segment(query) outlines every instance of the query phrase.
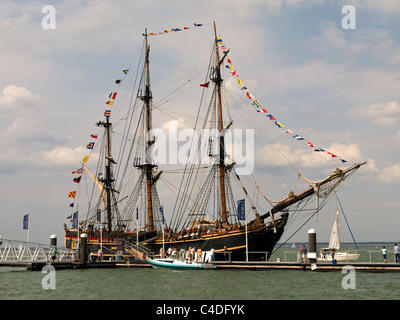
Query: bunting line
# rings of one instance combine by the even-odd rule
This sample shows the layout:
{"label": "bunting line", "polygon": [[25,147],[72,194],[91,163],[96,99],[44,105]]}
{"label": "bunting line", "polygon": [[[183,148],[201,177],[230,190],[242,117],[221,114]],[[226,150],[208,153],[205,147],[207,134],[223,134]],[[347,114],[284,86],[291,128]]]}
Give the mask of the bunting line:
{"label": "bunting line", "polygon": [[[108,96],[108,100],[104,102],[110,107],[113,106],[114,103],[118,93],[118,89],[117,91],[112,91]],[[124,75],[124,78],[115,80],[115,85],[120,86],[128,73],[130,70],[130,68],[122,70],[122,71]],[[95,145],[95,141],[91,141],[85,146],[89,150],[93,150]],[[84,173],[83,166],[82,167],[73,171],[72,170],[72,174],[82,174]],[[110,117],[111,115],[111,109],[107,109],[103,112],[105,117]],[[68,194],[68,197],[72,198],[76,198],[77,191],[73,191]],[[87,163],[89,159],[90,155],[91,154],[89,154],[82,159],[82,164]],[[78,183],[80,182],[82,176],[78,176],[73,179],[73,182]],[[98,134],[92,134],[91,133],[90,138],[94,139],[98,139]],[[99,127],[104,123],[103,121],[99,121],[95,124],[98,128]],[[71,207],[73,207],[73,202],[72,205],[70,204]]]}
{"label": "bunting line", "polygon": [[151,36],[155,36],[159,35],[172,33],[181,31],[185,31],[188,30],[193,29],[204,26],[205,24],[194,23],[193,25],[194,25],[193,27],[189,27],[185,26],[180,28],[176,28],[168,29],[161,31],[157,33],[151,32],[147,35]]}
{"label": "bunting line", "polygon": [[[230,70],[231,75],[237,78],[237,83],[242,86],[240,90],[244,91],[248,99],[252,100],[252,104],[255,108],[258,113],[263,114],[270,120],[274,121],[274,124],[279,128],[285,128],[287,127],[280,122],[270,113],[264,108],[259,101],[255,99],[255,98],[244,84],[232,63],[231,59],[227,57],[227,63],[225,67]],[[314,144],[308,141],[307,144],[310,148],[314,148],[314,152],[325,152],[333,158],[338,158],[343,163],[347,162],[347,160],[320,147],[318,147]],[[285,132],[290,135],[295,139],[299,141],[305,141],[305,139],[299,135],[293,132],[292,130],[286,129]],[[222,39],[219,36],[216,40],[218,44],[217,48],[223,48],[225,54],[227,49],[223,45]]]}

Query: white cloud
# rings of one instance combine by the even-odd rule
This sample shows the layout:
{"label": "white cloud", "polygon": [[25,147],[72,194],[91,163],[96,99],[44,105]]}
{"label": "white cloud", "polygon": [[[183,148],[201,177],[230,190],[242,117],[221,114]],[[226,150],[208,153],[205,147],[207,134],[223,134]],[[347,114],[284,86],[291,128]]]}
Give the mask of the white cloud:
{"label": "white cloud", "polygon": [[[342,63],[355,65],[368,58],[372,58],[379,62],[392,63],[398,62],[398,44],[391,36],[390,31],[374,26],[367,27],[358,29],[349,36],[348,32],[341,27],[341,25],[334,22],[327,21],[321,24],[321,33],[310,38],[308,42],[310,48],[319,52],[323,53],[325,58],[330,59],[338,59],[338,55]],[[361,55],[363,60],[358,60]],[[373,41],[373,46],[370,45]]]}
{"label": "white cloud", "polygon": [[31,91],[23,87],[19,87],[15,85],[9,85],[4,88],[0,97],[0,112],[5,112],[18,109],[18,107],[25,106],[31,104],[35,105],[42,100],[40,96],[32,93]]}
{"label": "white cloud", "polygon": [[[56,147],[55,149],[35,152],[28,156],[27,159],[29,163],[33,165],[46,167],[51,166],[56,166],[61,167],[68,166],[72,167],[79,164],[79,161],[83,159],[88,153],[84,147],[77,147],[73,149],[66,147]],[[91,158],[95,157],[95,155],[91,155]]]}
{"label": "white cloud", "polygon": [[[16,150],[7,150],[0,155],[0,160],[1,168],[0,172],[5,173],[12,173],[16,171],[28,171],[33,169],[31,168],[41,168],[49,170],[57,170],[60,168],[73,168],[76,166],[80,165],[80,161],[88,154],[87,150],[83,147],[70,148],[66,147],[57,147],[53,149],[29,152],[20,152]],[[97,158],[98,154],[92,154],[91,159]]]}
{"label": "white cloud", "polygon": [[180,117],[181,118],[175,119],[177,120],[172,120],[165,122],[161,125],[161,130],[165,131],[166,135],[167,134],[170,132],[177,135],[179,130],[186,129],[190,128],[186,122],[185,123],[186,120]]}
{"label": "white cloud", "polygon": [[45,130],[43,126],[42,120],[35,118],[20,117],[15,119],[10,126],[6,127],[4,131],[2,131],[2,135],[5,139],[0,142],[0,144],[8,143],[7,144],[18,142],[25,147],[23,148],[27,148],[29,144],[42,141],[53,141],[53,135]]}
{"label": "white cloud", "polygon": [[370,172],[377,172],[379,169],[377,167],[375,159],[369,158],[366,163],[365,168]]}
{"label": "white cloud", "polygon": [[[267,8],[269,13],[274,14],[281,14],[283,10],[289,7],[296,8],[297,8],[307,3],[308,5],[312,5],[322,3],[322,0],[313,0],[315,1],[307,0],[308,1],[302,0],[271,0],[267,1],[263,1]],[[244,2],[247,6],[248,1]]]}
{"label": "white cloud", "polygon": [[[269,145],[263,148],[257,149],[255,158],[262,164],[273,163],[274,166],[283,166],[288,165],[288,161],[295,166],[299,168],[317,168],[326,166],[328,160],[338,166],[340,166],[341,162],[338,157],[341,157],[350,162],[358,162],[363,161],[363,156],[358,145],[359,144],[344,144],[334,143],[328,148],[324,149],[338,156],[335,158],[325,152],[315,152],[310,149],[303,148],[301,149],[293,149],[289,146],[278,143],[277,144]],[[266,154],[265,150],[269,150]],[[270,152],[274,149],[274,153]]]}
{"label": "white cloud", "polygon": [[379,175],[380,180],[384,182],[400,182],[400,163],[398,163],[391,166],[387,167],[383,169]]}
{"label": "white cloud", "polygon": [[371,123],[379,126],[386,127],[398,127],[400,120],[400,104],[396,101],[392,101],[385,103],[378,103],[370,105],[365,105],[359,106],[353,109],[349,110],[349,115],[355,118],[367,119]]}

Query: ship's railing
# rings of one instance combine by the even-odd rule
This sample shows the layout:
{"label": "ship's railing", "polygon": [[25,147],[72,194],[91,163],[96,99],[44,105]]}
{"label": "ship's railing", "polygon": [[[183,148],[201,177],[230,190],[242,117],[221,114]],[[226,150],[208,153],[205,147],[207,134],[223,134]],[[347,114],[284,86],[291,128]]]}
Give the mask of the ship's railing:
{"label": "ship's railing", "polygon": [[[375,262],[383,262],[383,256],[382,251],[367,251],[369,255],[369,261],[370,263]],[[388,249],[387,256],[387,263],[397,263],[396,258],[394,252],[390,252]]]}
{"label": "ship's railing", "polygon": [[[248,260],[249,261],[261,261],[266,261],[268,260],[268,256],[270,253],[266,251],[248,251],[248,256],[247,254]],[[218,252],[214,253],[218,256],[218,260],[222,260],[223,261],[232,262],[232,258],[231,256],[232,252],[231,251],[228,251],[224,252]],[[222,257],[223,255],[223,259]]]}
{"label": "ship's railing", "polygon": [[27,263],[28,262],[49,262],[54,260],[52,259],[54,248],[57,252],[54,261],[59,262],[63,261],[65,262],[69,261],[73,261],[75,257],[73,250],[61,248],[59,247],[24,241],[4,239],[1,239],[0,252],[0,263],[21,262]]}
{"label": "ship's railing", "polygon": [[146,247],[143,245],[139,243],[131,243],[125,240],[123,246],[123,251],[122,249],[123,256],[124,256],[129,259],[129,257],[131,257],[135,259],[144,260],[147,256],[151,256],[152,254],[150,250]]}

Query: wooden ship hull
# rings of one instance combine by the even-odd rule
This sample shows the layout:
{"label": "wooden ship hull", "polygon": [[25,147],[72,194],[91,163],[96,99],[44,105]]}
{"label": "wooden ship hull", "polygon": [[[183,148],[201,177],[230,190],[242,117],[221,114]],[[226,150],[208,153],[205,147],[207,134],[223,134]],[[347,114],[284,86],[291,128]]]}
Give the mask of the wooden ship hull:
{"label": "wooden ship hull", "polygon": [[[281,218],[272,223],[254,223],[247,228],[247,233],[245,226],[241,225],[212,232],[201,232],[201,230],[167,234],[164,239],[154,232],[139,232],[139,239],[142,255],[145,247],[146,254],[140,258],[145,258],[146,255],[151,256],[159,255],[161,248],[173,248],[186,251],[193,247],[197,250],[199,248],[203,251],[215,250],[217,261],[228,259],[234,261],[242,261],[246,260],[246,250],[250,260],[267,260],[272,252],[276,244],[282,236],[288,218],[288,214],[283,214]],[[79,231],[87,234],[87,247],[92,255],[97,256],[98,250],[102,247],[103,257],[115,258],[116,252],[124,249],[126,243],[130,244],[135,248],[137,236],[136,232],[104,232],[101,235],[100,231]],[[77,249],[78,245],[78,229],[68,229],[65,233],[65,247],[69,249]],[[224,254],[226,248],[227,254]]]}
{"label": "wooden ship hull", "polygon": [[[248,251],[249,259],[254,260],[264,260],[268,259],[276,244],[282,236],[287,220],[287,215],[285,215],[274,223],[275,225],[271,223],[266,224],[261,223],[250,226],[246,229],[243,225],[229,229],[223,229],[216,232],[205,233],[195,232],[180,233],[164,239],[159,238],[153,241],[148,241],[143,244],[153,252],[159,253],[160,249],[164,247],[164,249],[173,248],[177,249],[178,251],[182,249],[186,251],[193,247],[197,250],[199,248],[203,251],[209,251],[214,248],[216,255],[216,261],[228,259],[234,261],[242,261],[246,260],[246,251]],[[224,256],[225,248],[227,252]]]}

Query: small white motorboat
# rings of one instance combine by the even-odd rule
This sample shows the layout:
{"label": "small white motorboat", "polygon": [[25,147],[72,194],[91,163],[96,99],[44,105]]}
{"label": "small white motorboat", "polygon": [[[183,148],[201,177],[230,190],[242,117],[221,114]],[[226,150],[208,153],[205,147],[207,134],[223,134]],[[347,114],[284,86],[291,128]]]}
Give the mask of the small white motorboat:
{"label": "small white motorboat", "polygon": [[146,260],[154,267],[152,268],[164,268],[176,270],[182,270],[189,269],[195,270],[212,269],[216,269],[216,266],[213,265],[208,263],[192,262],[190,262],[186,260],[181,260],[176,258],[170,257],[166,258],[162,258],[150,259]]}

